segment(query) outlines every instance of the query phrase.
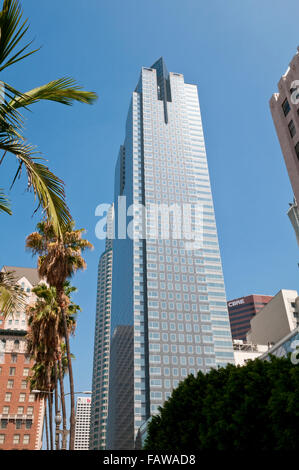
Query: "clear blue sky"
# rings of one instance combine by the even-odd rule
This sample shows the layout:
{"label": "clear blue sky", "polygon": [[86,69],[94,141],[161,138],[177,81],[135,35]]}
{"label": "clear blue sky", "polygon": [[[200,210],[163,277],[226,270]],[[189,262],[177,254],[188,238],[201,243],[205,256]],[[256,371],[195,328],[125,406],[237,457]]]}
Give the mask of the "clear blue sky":
{"label": "clear blue sky", "polygon": [[[123,142],[125,122],[130,96],[136,84],[141,66],[149,66],[162,54],[170,71],[183,73],[186,82],[198,84],[219,236],[228,299],[253,293],[274,294],[282,288],[298,289],[298,248],[286,211],[292,198],[292,192],[269,110],[268,101],[299,44],[298,29],[299,1],[255,0],[212,0],[208,1],[188,0],[56,0],[46,1],[27,0],[22,2],[25,15],[31,19],[29,38],[35,38],[35,44],[43,46],[40,52],[6,74],[4,78],[23,91],[58,77],[71,75],[88,89],[98,92],[99,101],[91,107],[77,104],[71,109],[54,103],[36,104],[27,115],[26,133],[30,141],[38,145],[49,161],[50,168],[65,181],[68,202],[78,226],[87,228],[87,237],[96,248],[86,256],[88,269],[74,278],[73,282],[79,289],[75,299],[83,309],[72,348],[76,356],[75,367],[76,390],[90,389],[91,382],[98,259],[105,245],[94,237],[94,228],[97,220],[94,213],[97,204],[112,201],[115,163],[119,146]],[[25,181],[22,177],[11,192],[14,214],[12,218],[1,214],[1,248],[0,265],[35,266],[35,261],[24,249],[24,239],[35,227],[38,217],[33,215],[33,195],[24,193]],[[1,169],[0,187],[6,185],[16,166],[13,157]]]}

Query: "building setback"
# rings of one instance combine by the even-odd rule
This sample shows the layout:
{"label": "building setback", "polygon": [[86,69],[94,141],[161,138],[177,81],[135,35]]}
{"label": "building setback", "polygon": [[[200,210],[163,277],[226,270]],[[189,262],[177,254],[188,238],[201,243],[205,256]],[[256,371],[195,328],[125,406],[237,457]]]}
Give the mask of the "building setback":
{"label": "building setback", "polygon": [[234,339],[246,340],[246,335],[250,328],[250,322],[253,317],[272,299],[272,296],[262,295],[249,295],[241,298],[233,299],[227,302],[230,323],[233,340]]}
{"label": "building setback", "polygon": [[78,397],[76,407],[76,414],[75,435],[74,450],[88,450],[89,448],[90,421],[91,407],[91,399],[86,397]]}
{"label": "building setback", "polygon": [[278,82],[278,93],[274,93],[270,100],[270,109],[283,155],[295,198],[288,212],[289,217],[293,226],[299,245],[299,213],[298,209],[299,197],[299,46],[297,52],[291,61],[287,70]]}
{"label": "building setback", "polygon": [[[90,450],[105,450],[106,442],[108,403],[109,371],[110,335],[110,320],[111,300],[112,278],[112,261],[113,257],[112,244],[112,239],[106,238],[106,244],[104,253],[100,257],[98,268],[97,300],[96,305],[96,318],[94,344],[93,369],[92,390],[91,416],[90,435],[90,442],[89,446]],[[109,210],[108,223],[113,221],[113,207]]]}
{"label": "building setback", "polygon": [[[30,371],[34,363],[26,353],[27,347],[26,337],[27,331],[26,311],[16,311],[13,316],[3,317],[0,312],[0,450],[40,450],[42,445],[42,433],[44,414],[44,401],[37,398],[35,394],[30,393],[29,386],[27,379],[30,375]],[[1,272],[13,272],[17,282],[28,295],[28,303],[34,302],[34,296],[31,292],[32,288],[40,281],[36,269],[4,266]]]}
{"label": "building setback", "polygon": [[[115,174],[115,239],[113,243],[113,273],[111,319],[111,338],[120,326],[131,327],[134,354],[123,357],[124,365],[131,380],[130,395],[118,400],[109,399],[109,437],[106,448],[113,449],[120,448],[116,437],[122,434],[121,423],[112,417],[126,415],[128,402],[133,403],[126,435],[126,442],[122,441],[121,448],[132,448],[138,429],[161,406],[181,380],[191,373],[196,374],[198,370],[206,372],[213,367],[224,366],[229,362],[234,362],[234,357],[214,211],[207,162],[201,116],[196,85],[185,83],[183,74],[177,73],[168,73],[165,63],[161,57],[151,68],[143,67],[138,84],[132,94],[127,118],[125,139],[120,148]],[[157,221],[159,236],[153,235],[155,224],[152,218],[144,218],[142,212],[134,209],[134,219],[130,227],[134,236],[127,236],[117,216],[125,204],[129,209],[132,204],[142,205],[148,209],[151,205],[171,207],[175,204],[179,211],[186,207],[191,210],[189,217],[184,214],[178,229],[184,228],[186,223],[191,221],[192,229],[184,231],[181,237],[172,235],[164,237],[161,233],[161,216]],[[195,246],[190,243],[189,234],[201,235],[200,243]],[[117,375],[114,369],[118,365],[111,357],[110,380]],[[171,213],[169,218],[172,229],[179,219]],[[195,216],[200,205],[202,217],[200,221]],[[115,393],[110,382],[109,395]]]}

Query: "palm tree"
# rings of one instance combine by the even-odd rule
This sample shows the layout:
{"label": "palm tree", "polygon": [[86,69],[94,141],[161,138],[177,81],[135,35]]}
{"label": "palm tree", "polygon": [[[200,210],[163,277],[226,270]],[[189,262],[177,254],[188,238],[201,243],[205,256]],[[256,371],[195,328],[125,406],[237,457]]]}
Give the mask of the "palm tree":
{"label": "palm tree", "polygon": [[[49,372],[47,368],[44,363],[40,362],[41,363],[35,362],[35,363],[31,370],[32,373],[28,379],[28,382],[30,386],[30,390],[42,390],[39,394],[39,398],[44,400],[45,404],[45,413],[44,411],[45,419],[46,432],[47,444],[47,449],[49,445],[48,438],[48,427],[49,431],[50,449],[53,450],[53,415],[52,406],[53,404],[52,393],[54,385],[53,382],[49,384]],[[48,409],[49,419],[47,419],[47,403],[48,405]]]}
{"label": "palm tree", "polygon": [[[34,384],[37,389],[41,390],[54,391],[55,401],[55,415],[59,409],[58,402],[58,380],[60,384],[60,397],[62,409],[63,425],[63,429],[66,431],[66,413],[63,378],[67,370],[67,362],[64,338],[65,334],[64,327],[56,297],[56,288],[48,286],[42,283],[36,286],[32,291],[36,297],[35,303],[27,307],[27,311],[29,329],[27,336],[27,348],[28,352],[35,361],[35,365],[33,369],[34,374],[31,382],[33,383],[38,373],[39,384]],[[64,285],[64,291],[69,300],[66,313],[67,319],[67,326],[69,334],[74,334],[76,326],[76,315],[80,311],[80,307],[71,301],[70,295],[77,290],[67,280]],[[49,424],[52,423],[52,402],[49,396]],[[66,433],[63,436],[63,448],[65,448],[65,443]],[[52,429],[50,426],[50,441],[52,444]],[[59,444],[57,439],[55,448],[59,449]]]}
{"label": "palm tree", "polygon": [[38,231],[29,235],[26,240],[26,247],[31,250],[33,254],[39,254],[38,265],[38,270],[40,277],[46,279],[49,285],[56,288],[56,298],[59,306],[64,327],[64,336],[65,340],[68,364],[70,387],[71,404],[70,427],[70,440],[69,447],[72,451],[74,447],[75,413],[74,384],[70,349],[69,338],[70,332],[67,323],[67,311],[69,303],[69,297],[65,294],[64,287],[65,281],[73,276],[76,271],[80,269],[85,269],[86,265],[81,252],[93,246],[88,241],[82,238],[84,229],[74,230],[74,221],[67,225],[60,236],[56,235],[53,225],[51,223],[43,221],[36,226]]}
{"label": "palm tree", "polygon": [[21,287],[17,283],[13,272],[0,271],[0,311],[4,317],[11,315],[17,310],[21,309],[25,306],[27,295]]}
{"label": "palm tree", "polygon": [[[49,170],[42,158],[37,156],[36,148],[27,143],[23,134],[23,117],[19,109],[27,109],[31,105],[41,100],[50,100],[70,106],[75,101],[91,104],[97,97],[96,93],[84,91],[72,78],[64,77],[53,81],[25,92],[20,92],[8,83],[0,82],[0,149],[4,152],[0,161],[0,165],[7,154],[15,155],[19,166],[12,181],[12,186],[20,175],[22,168],[26,170],[28,181],[27,189],[32,189],[39,202],[38,207],[42,207],[57,234],[61,234],[62,228],[70,222],[71,217],[65,201],[64,186],[63,182]],[[20,44],[29,28],[28,21],[22,19],[23,14],[18,0],[4,0],[2,9],[0,13],[0,72],[34,54],[38,49],[30,50],[32,41],[25,44]],[[11,214],[11,211],[8,198],[0,187],[0,212]]]}

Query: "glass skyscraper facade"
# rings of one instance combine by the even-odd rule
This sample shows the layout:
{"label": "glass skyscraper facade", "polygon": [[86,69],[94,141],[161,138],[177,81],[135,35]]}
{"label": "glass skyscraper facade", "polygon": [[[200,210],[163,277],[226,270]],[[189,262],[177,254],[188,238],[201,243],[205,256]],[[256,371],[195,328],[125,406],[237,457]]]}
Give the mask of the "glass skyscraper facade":
{"label": "glass skyscraper facade", "polygon": [[[120,147],[115,176],[115,239],[113,243],[113,274],[111,320],[111,336],[121,326],[131,326],[133,357],[123,357],[122,365],[131,381],[126,389],[131,399],[109,400],[108,421],[109,436],[106,448],[117,449],[117,420],[109,417],[128,415],[132,416],[132,425],[127,434],[127,442],[122,441],[122,449],[131,448],[139,428],[167,399],[180,381],[199,370],[206,372],[213,367],[224,366],[229,362],[234,363],[234,357],[214,211],[197,89],[196,85],[185,83],[183,74],[168,72],[162,57],[149,68],[143,66],[137,86],[132,95],[127,120],[124,144]],[[178,215],[169,211],[169,226],[187,227],[182,236],[153,236],[153,218],[143,216],[140,206],[177,207],[183,215],[178,224]],[[128,210],[126,219],[134,236],[130,237],[124,232],[121,214],[125,204]],[[189,242],[191,233],[201,240],[196,246]],[[163,224],[163,217],[159,212],[157,220],[158,232]],[[200,222],[196,214],[197,206],[201,208]],[[110,377],[116,376],[111,362]],[[114,391],[110,387],[109,396],[113,396]]]}

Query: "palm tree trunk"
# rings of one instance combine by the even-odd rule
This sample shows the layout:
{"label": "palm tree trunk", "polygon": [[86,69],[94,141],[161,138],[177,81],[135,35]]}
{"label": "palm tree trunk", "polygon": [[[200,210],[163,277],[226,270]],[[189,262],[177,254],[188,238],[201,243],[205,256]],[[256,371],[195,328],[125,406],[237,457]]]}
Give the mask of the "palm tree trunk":
{"label": "palm tree trunk", "polygon": [[69,450],[74,450],[75,430],[75,405],[74,388],[74,384],[71,357],[69,339],[69,334],[67,326],[66,316],[65,312],[66,304],[64,297],[65,297],[63,286],[61,288],[57,288],[57,297],[58,303],[61,309],[61,313],[64,327],[65,338],[66,350],[67,355],[69,376],[70,392],[71,409],[70,416],[70,431],[69,446]]}
{"label": "palm tree trunk", "polygon": [[66,418],[66,410],[65,399],[64,384],[63,371],[61,359],[61,355],[59,353],[58,364],[59,372],[60,392],[61,398],[62,416],[63,430],[62,445],[62,449],[66,450]]}
{"label": "palm tree trunk", "polygon": [[[58,416],[58,412],[59,408],[58,403],[58,389],[57,370],[57,363],[55,360],[53,369],[54,371],[55,391],[55,417]],[[59,424],[55,422],[55,449],[58,450],[59,450]]]}
{"label": "palm tree trunk", "polygon": [[53,415],[52,411],[53,399],[51,392],[49,395],[48,402],[49,420],[49,426],[50,444],[50,449],[53,450],[53,429],[52,425],[53,421]]}
{"label": "palm tree trunk", "polygon": [[45,402],[44,419],[44,424],[46,436],[46,442],[47,450],[49,450],[49,442],[48,427],[47,410],[47,397],[45,398]]}

